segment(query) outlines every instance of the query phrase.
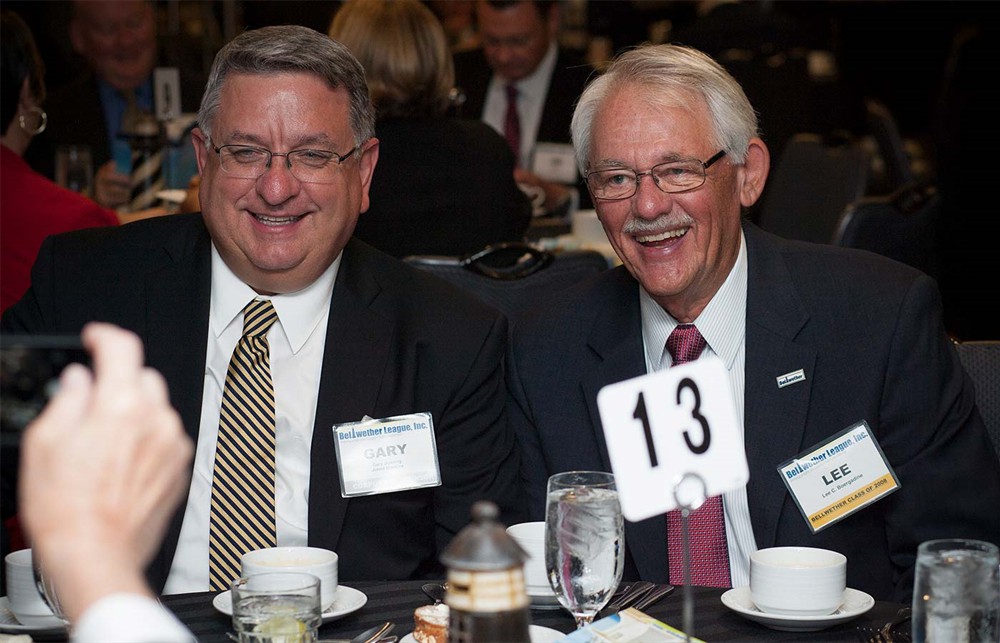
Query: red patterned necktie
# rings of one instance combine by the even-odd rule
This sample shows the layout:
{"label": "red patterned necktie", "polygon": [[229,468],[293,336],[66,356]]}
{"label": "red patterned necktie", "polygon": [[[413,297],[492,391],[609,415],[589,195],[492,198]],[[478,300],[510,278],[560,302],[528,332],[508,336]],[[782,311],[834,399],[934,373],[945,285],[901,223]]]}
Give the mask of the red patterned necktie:
{"label": "red patterned necktie", "polygon": [[520,164],[520,152],[521,130],[519,116],[517,108],[518,89],[513,83],[506,86],[507,101],[508,101],[504,124],[504,135],[514,154],[518,167]]}
{"label": "red patterned necktie", "polygon": [[[688,520],[690,536],[691,580],[693,585],[711,587],[730,587],[731,583],[723,508],[721,496],[714,496],[707,499],[701,507],[690,513]],[[706,341],[693,324],[682,324],[675,328],[667,340],[666,346],[672,357],[674,366],[696,360],[706,346]],[[681,509],[668,512],[667,519],[669,582],[675,585],[684,585]]]}

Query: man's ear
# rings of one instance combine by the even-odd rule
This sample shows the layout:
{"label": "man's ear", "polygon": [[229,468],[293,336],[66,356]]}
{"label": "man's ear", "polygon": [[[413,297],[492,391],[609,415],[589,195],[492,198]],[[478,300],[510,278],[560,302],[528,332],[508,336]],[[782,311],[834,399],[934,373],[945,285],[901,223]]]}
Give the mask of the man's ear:
{"label": "man's ear", "polygon": [[770,155],[766,145],[760,138],[752,138],[749,143],[745,163],[740,167],[742,178],[740,189],[740,204],[745,208],[752,206],[759,198],[763,191],[770,167]]}
{"label": "man's ear", "polygon": [[196,160],[199,174],[203,173],[208,160],[208,148],[206,144],[207,137],[199,127],[195,127],[191,133],[191,142],[196,156]]}

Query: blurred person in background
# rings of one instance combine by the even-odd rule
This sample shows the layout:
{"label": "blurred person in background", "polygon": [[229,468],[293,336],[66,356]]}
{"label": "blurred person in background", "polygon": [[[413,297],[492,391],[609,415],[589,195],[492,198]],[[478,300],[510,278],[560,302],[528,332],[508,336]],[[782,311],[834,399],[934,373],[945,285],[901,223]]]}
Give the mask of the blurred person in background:
{"label": "blurred person in background", "polygon": [[50,121],[43,107],[46,93],[43,66],[30,30],[17,14],[5,10],[2,14],[2,37],[0,41],[2,52],[2,145],[0,149],[0,284],[0,312],[7,309],[23,295],[30,283],[30,271],[44,238],[55,233],[95,226],[110,226],[120,223],[116,214],[82,195],[63,188],[31,169],[22,157],[35,136],[46,130]]}
{"label": "blurred person in background", "polygon": [[[580,55],[559,47],[560,3],[550,0],[476,0],[476,19],[481,48],[454,54],[456,84],[464,99],[461,116],[484,121],[507,139],[519,160],[514,179],[528,188],[541,188],[545,195],[543,215],[567,214],[577,207],[591,207],[585,184],[580,180],[573,158],[569,127],[574,105],[595,69]],[[538,144],[546,144],[540,155]]]}
{"label": "blurred person in background", "polygon": [[473,253],[492,243],[523,240],[532,213],[529,201],[513,179],[514,156],[502,137],[482,122],[445,116],[454,79],[451,54],[442,26],[432,12],[418,0],[347,0],[335,14],[328,35],[345,45],[365,68],[369,89],[377,113],[376,134],[380,142],[379,162],[371,184],[371,208],[359,218],[355,236],[396,257],[421,254],[462,255]]}
{"label": "blurred person in background", "polygon": [[[156,6],[149,0],[73,0],[68,35],[74,50],[87,62],[87,70],[75,80],[51,95],[47,105],[50,120],[48,129],[26,157],[33,167],[50,177],[54,176],[54,156],[57,145],[73,144],[90,146],[95,169],[94,199],[110,209],[128,205],[131,195],[130,176],[117,170],[114,160],[114,146],[122,131],[127,114],[136,112],[151,114],[154,110],[153,72],[160,56],[158,51]],[[187,69],[180,69],[182,112],[196,112],[204,80]]]}

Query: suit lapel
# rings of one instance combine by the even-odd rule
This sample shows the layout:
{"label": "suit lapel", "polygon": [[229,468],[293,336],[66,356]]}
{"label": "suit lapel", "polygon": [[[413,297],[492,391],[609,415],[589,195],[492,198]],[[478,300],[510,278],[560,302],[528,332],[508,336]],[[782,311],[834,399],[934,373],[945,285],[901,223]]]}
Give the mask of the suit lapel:
{"label": "suit lapel", "polygon": [[[769,236],[749,224],[745,229],[748,248],[748,292],[747,303],[744,423],[746,452],[751,476],[747,489],[749,507],[757,546],[763,548],[775,544],[778,519],[788,493],[776,469],[807,445],[802,445],[816,359],[815,349],[794,341],[809,318],[794,287],[792,277],[783,257]],[[777,378],[801,369],[805,372],[805,381],[778,388]]]}
{"label": "suit lapel", "polygon": [[[155,259],[152,269],[148,271],[145,282],[146,312],[144,338],[147,364],[159,370],[170,384],[170,400],[180,415],[187,432],[197,444],[204,382],[211,281],[210,239],[200,217],[191,217],[191,224],[182,228],[164,241],[161,257]],[[163,541],[163,550],[150,567],[149,578],[154,587],[161,588],[166,579],[176,548],[184,512],[184,504],[175,513]]]}
{"label": "suit lapel", "polygon": [[393,323],[375,310],[374,305],[381,291],[381,286],[368,267],[367,250],[352,239],[345,249],[332,298],[313,434],[311,456],[308,539],[310,544],[336,550],[349,501],[341,497],[339,475],[332,432],[333,425],[360,420],[375,410],[381,381],[388,359],[390,343],[395,330]]}
{"label": "suit lapel", "polygon": [[[588,346],[599,357],[598,365],[582,377],[582,386],[602,464],[610,472],[611,466],[596,400],[598,393],[603,386],[645,374],[645,366],[638,299],[638,285],[624,268],[617,268],[610,284],[609,294],[594,298],[607,303],[595,318],[588,341]],[[635,523],[626,521],[626,544],[641,577],[665,581],[667,558],[665,521],[659,517]]]}

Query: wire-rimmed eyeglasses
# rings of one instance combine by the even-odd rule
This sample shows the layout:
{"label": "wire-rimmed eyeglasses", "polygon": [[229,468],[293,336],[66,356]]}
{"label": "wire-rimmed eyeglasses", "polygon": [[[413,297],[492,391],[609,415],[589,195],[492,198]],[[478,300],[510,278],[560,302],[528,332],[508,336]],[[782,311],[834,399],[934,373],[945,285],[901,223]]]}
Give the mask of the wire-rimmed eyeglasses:
{"label": "wire-rimmed eyeglasses", "polygon": [[239,178],[256,179],[270,168],[273,157],[285,157],[287,168],[295,178],[302,182],[317,183],[333,183],[336,179],[336,173],[341,163],[358,151],[358,145],[342,155],[329,150],[309,149],[292,150],[286,153],[277,153],[261,147],[230,144],[212,148],[219,154],[221,169],[228,175]]}
{"label": "wire-rimmed eyeglasses", "polygon": [[637,192],[639,182],[642,176],[649,175],[660,190],[666,193],[676,193],[688,191],[699,187],[705,183],[707,177],[706,170],[726,154],[725,150],[721,150],[704,162],[697,159],[691,159],[667,162],[656,165],[646,172],[638,172],[625,167],[589,171],[584,177],[594,197],[603,200],[619,200],[629,198]]}

